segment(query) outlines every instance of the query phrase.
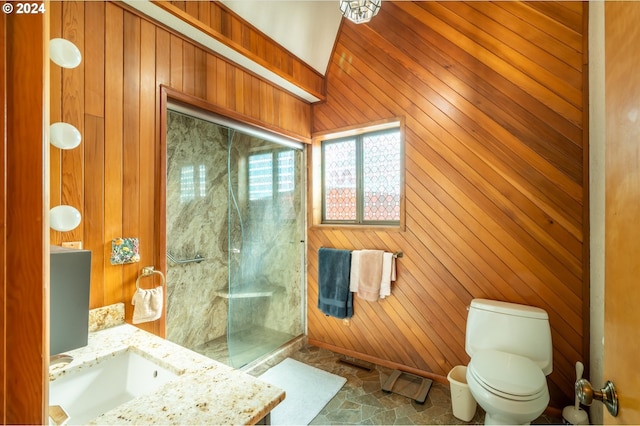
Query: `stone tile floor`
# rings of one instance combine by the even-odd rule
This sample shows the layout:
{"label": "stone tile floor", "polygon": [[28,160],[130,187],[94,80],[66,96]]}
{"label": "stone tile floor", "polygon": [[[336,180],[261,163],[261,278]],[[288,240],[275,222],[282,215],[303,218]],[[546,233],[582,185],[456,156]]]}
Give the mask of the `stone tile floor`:
{"label": "stone tile floor", "polygon": [[[306,346],[289,356],[307,364],[347,378],[347,382],[311,423],[313,425],[408,425],[447,424],[467,424],[453,416],[450,398],[450,390],[448,385],[434,382],[423,405],[409,398],[396,394],[382,391],[382,387],[393,370],[368,363],[373,369],[369,371],[340,362],[339,359],[352,359],[323,349],[312,346]],[[532,422],[538,424],[561,424],[561,420],[544,415]],[[470,424],[484,424],[484,412],[479,406]]]}

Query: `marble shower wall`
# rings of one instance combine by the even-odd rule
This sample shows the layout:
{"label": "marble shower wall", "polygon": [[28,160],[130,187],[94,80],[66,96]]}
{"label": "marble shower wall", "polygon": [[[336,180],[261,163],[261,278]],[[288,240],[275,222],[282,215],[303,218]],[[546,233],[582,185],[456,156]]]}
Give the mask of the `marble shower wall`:
{"label": "marble shower wall", "polygon": [[[206,121],[169,111],[167,138],[167,249],[177,259],[193,258],[197,253],[206,258],[205,262],[177,265],[167,260],[167,339],[186,347],[193,348],[229,333],[233,334],[252,327],[266,327],[294,337],[303,333],[303,313],[304,241],[303,151],[294,151],[296,191],[270,200],[250,201],[248,186],[248,157],[255,153],[282,151],[282,147],[232,130],[231,177],[227,173],[228,129]],[[267,289],[273,294],[269,297],[229,299],[229,295],[255,286]],[[230,179],[234,195],[229,198],[228,183]],[[285,342],[276,342],[275,347]]]}
{"label": "marble shower wall", "polygon": [[192,348],[226,334],[228,300],[217,296],[218,292],[226,290],[228,283],[227,260],[227,211],[228,207],[227,146],[227,129],[208,122],[169,111],[167,119],[167,205],[166,209],[167,249],[176,259],[194,258],[197,253],[207,259],[203,262],[177,265],[167,259],[167,339],[188,348]]}

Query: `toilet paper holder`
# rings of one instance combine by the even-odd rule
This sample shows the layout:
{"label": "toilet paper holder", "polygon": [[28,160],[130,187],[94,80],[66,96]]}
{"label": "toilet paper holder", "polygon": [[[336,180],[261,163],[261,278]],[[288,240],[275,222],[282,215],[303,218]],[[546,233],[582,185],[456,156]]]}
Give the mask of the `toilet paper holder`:
{"label": "toilet paper holder", "polygon": [[607,381],[604,388],[597,390],[593,389],[591,383],[583,378],[576,382],[575,389],[576,394],[581,403],[587,406],[591,405],[594,399],[603,402],[611,415],[616,417],[618,413],[618,397],[614,386],[611,381]]}

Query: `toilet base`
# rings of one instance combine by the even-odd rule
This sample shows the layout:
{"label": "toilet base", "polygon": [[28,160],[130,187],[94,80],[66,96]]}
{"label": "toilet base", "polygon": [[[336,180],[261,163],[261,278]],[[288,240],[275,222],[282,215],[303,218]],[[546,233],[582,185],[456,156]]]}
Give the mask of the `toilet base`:
{"label": "toilet base", "polygon": [[[485,419],[484,424],[487,425],[513,425],[515,424],[513,420],[514,419],[508,419],[503,417],[499,415],[492,415],[489,413],[485,413]],[[530,422],[526,422],[528,423],[524,423],[524,425],[530,425]]]}
{"label": "toilet base", "polygon": [[528,400],[520,400],[508,399],[489,391],[477,381],[472,369],[473,360],[467,370],[467,381],[472,395],[485,412],[485,424],[509,424],[514,425],[521,424],[529,424],[543,413],[549,402],[549,397],[548,388],[545,386],[534,399]]}

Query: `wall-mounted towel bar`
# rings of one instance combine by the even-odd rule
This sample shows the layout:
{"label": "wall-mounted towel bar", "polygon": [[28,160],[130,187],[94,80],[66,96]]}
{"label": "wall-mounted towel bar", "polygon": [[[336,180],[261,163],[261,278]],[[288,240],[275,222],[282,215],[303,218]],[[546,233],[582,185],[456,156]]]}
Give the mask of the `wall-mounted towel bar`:
{"label": "wall-mounted towel bar", "polygon": [[194,263],[199,263],[207,259],[205,258],[199,254],[196,254],[194,258],[190,259],[177,259],[169,252],[167,252],[167,258],[171,261],[176,264],[184,264],[191,263],[196,262]]}
{"label": "wall-mounted towel bar", "polygon": [[154,274],[158,274],[161,276],[162,280],[162,286],[164,287],[166,282],[164,274],[160,271],[159,270],[155,270],[153,266],[146,266],[148,267],[143,267],[141,275],[139,275],[136,281],[136,289],[139,289],[139,282],[142,277],[152,276]]}
{"label": "wall-mounted towel bar", "polygon": [[[394,258],[402,258],[403,256],[403,252],[401,251],[396,251],[398,252],[394,252],[393,255]],[[320,247],[323,248],[325,247]]]}

